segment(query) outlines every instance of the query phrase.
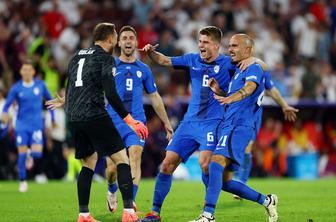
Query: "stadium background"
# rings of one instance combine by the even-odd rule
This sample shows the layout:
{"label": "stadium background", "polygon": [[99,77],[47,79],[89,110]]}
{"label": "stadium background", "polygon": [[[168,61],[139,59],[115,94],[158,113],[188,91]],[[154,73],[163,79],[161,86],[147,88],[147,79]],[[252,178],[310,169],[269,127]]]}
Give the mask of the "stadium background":
{"label": "stadium background", "polygon": [[[118,29],[124,25],[133,25],[138,33],[139,49],[147,43],[160,43],[158,51],[170,56],[192,52],[197,53],[197,31],[205,25],[214,25],[220,27],[225,35],[222,45],[222,52],[226,52],[228,41],[231,35],[238,32],[246,32],[255,39],[255,55],[263,60],[269,65],[272,78],[276,86],[289,103],[300,109],[299,120],[294,124],[284,122],[281,111],[269,98],[265,98],[263,124],[254,151],[253,176],[283,176],[308,177],[336,175],[336,70],[336,0],[237,0],[233,1],[193,0],[176,1],[172,0],[117,0],[111,1],[75,0],[71,1],[3,0],[0,4],[0,109],[2,109],[9,87],[20,78],[19,69],[24,59],[29,58],[33,60],[37,70],[37,78],[43,79],[53,95],[64,88],[66,80],[66,67],[70,57],[79,48],[88,47],[91,43],[90,35],[93,28],[98,22],[105,21],[115,23]],[[160,93],[164,99],[168,114],[175,128],[185,112],[190,94],[188,75],[182,72],[155,66],[144,54],[138,56],[151,66]],[[154,177],[164,154],[164,148],[167,143],[163,127],[147,101],[146,110],[150,135],[147,141],[142,163],[143,177]],[[47,125],[45,132],[46,141],[42,166],[49,179],[62,179],[66,171],[66,163],[62,155],[62,147],[66,137],[64,119],[58,119],[58,130],[52,129]],[[16,159],[17,155],[14,140],[13,129],[9,134],[0,139],[0,180],[17,179]],[[304,163],[302,168],[297,169],[296,165]],[[30,177],[35,176],[32,170]],[[14,117],[15,110],[11,112]],[[61,109],[56,111],[62,113]]]}

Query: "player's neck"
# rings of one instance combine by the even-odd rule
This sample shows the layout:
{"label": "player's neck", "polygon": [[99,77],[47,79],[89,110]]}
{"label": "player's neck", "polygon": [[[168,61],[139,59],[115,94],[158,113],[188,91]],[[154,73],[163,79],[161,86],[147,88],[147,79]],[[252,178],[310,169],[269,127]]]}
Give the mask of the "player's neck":
{"label": "player's neck", "polygon": [[212,56],[208,58],[204,58],[203,61],[207,63],[210,63],[214,61],[218,58],[219,54],[218,52],[217,54],[215,54]]}
{"label": "player's neck", "polygon": [[22,80],[23,82],[23,86],[27,87],[31,87],[34,83],[34,80],[32,79],[30,80]]}
{"label": "player's neck", "polygon": [[136,61],[136,57],[135,54],[133,54],[129,56],[125,55],[126,54],[121,54],[119,57],[119,59],[123,62],[128,63],[132,63]]}

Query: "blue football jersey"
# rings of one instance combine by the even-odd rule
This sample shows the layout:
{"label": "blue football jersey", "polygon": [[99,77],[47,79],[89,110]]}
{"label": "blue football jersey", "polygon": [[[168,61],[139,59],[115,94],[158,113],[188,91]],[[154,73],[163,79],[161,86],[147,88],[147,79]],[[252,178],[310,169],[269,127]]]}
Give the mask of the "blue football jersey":
{"label": "blue football jersey", "polygon": [[249,81],[254,81],[257,85],[257,87],[253,93],[247,97],[239,101],[229,104],[225,105],[225,124],[241,125],[255,127],[255,114],[260,110],[261,102],[264,92],[265,84],[265,80],[261,66],[258,64],[253,64],[244,71],[242,71],[237,67],[229,85],[228,94],[229,96],[235,93],[244,87],[245,83]]}
{"label": "blue football jersey", "polygon": [[172,57],[171,61],[174,68],[179,68],[188,69],[191,81],[191,97],[189,103],[188,109],[183,119],[185,121],[198,121],[214,119],[222,119],[224,112],[223,106],[220,105],[213,97],[213,93],[208,84],[208,80],[213,77],[219,82],[221,88],[225,91],[227,91],[229,81],[230,81],[229,69],[232,67],[231,60],[229,56],[221,55],[218,56],[214,62],[208,63],[204,62],[201,58],[199,54],[185,54],[185,55],[176,57]]}
{"label": "blue football jersey", "polygon": [[[14,84],[11,88],[8,94],[6,102],[3,109],[3,112],[7,113],[10,106],[15,100],[18,105],[18,110],[16,122],[15,127],[16,130],[28,130],[43,129],[43,97],[47,100],[53,99],[52,98],[43,81],[36,79],[34,79],[33,83],[29,85],[26,84],[21,80]],[[52,110],[52,117],[54,120],[54,113]]]}
{"label": "blue football jersey", "polygon": [[[146,122],[146,118],[143,106],[142,95],[143,97],[143,89],[149,94],[153,93],[157,91],[153,76],[151,71],[149,67],[144,63],[137,59],[134,63],[124,63],[118,58],[115,59],[116,65],[115,82],[117,91],[127,111],[132,115],[134,119],[139,120],[145,123]],[[115,124],[119,123],[123,121],[119,116],[113,109],[109,103],[107,106],[107,110],[112,119]]]}

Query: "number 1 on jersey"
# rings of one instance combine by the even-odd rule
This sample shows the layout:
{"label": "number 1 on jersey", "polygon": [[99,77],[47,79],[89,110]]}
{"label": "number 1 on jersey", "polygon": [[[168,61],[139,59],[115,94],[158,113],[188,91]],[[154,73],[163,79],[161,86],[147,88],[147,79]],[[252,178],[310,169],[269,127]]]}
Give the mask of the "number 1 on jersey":
{"label": "number 1 on jersey", "polygon": [[78,87],[79,87],[83,86],[82,75],[83,68],[85,60],[85,58],[81,58],[78,62],[77,77],[75,82],[75,86]]}

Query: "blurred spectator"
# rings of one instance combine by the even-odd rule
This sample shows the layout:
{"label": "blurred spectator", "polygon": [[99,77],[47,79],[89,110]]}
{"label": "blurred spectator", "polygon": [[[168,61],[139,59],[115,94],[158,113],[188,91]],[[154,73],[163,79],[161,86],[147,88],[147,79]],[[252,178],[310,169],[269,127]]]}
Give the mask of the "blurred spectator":
{"label": "blurred spectator", "polygon": [[290,131],[290,136],[291,136],[288,142],[288,154],[291,155],[296,155],[300,154],[304,152],[314,152],[315,148],[311,142],[309,138],[309,136],[308,131],[304,128],[302,123],[301,120],[297,120],[294,125],[294,126]]}
{"label": "blurred spectator", "polygon": [[60,35],[67,25],[67,21],[66,18],[59,8],[59,3],[57,0],[53,0],[52,3],[52,8],[45,13],[42,17],[42,23],[50,38],[54,40],[54,39],[58,39]]}
{"label": "blurred spectator", "polygon": [[302,89],[301,98],[306,98],[313,99],[317,98],[321,84],[321,78],[318,74],[317,67],[317,65],[315,65],[314,60],[309,60],[306,65],[305,72],[302,77],[301,82],[302,80]]}

